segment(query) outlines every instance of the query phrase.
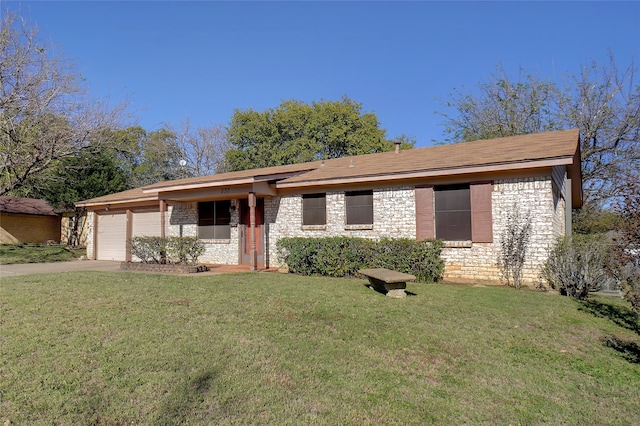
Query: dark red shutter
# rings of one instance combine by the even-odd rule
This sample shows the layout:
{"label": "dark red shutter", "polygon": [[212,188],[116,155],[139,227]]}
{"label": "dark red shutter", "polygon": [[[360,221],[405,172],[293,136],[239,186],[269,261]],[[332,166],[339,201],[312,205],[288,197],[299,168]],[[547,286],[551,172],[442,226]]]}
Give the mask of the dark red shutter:
{"label": "dark red shutter", "polygon": [[492,182],[486,182],[482,183],[474,183],[470,184],[471,209],[472,227],[472,242],[485,243],[489,243],[493,242],[492,215],[492,206],[491,199],[493,184]]}
{"label": "dark red shutter", "polygon": [[416,216],[416,236],[418,240],[432,239],[435,238],[434,223],[433,192],[433,187],[416,187],[415,190]]}

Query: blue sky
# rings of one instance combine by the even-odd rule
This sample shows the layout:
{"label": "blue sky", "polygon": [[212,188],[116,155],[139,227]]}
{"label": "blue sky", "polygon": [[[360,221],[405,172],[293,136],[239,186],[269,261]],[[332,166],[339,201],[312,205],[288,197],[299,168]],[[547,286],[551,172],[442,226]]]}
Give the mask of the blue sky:
{"label": "blue sky", "polygon": [[486,81],[500,63],[515,76],[520,66],[542,78],[559,80],[567,73],[576,74],[592,60],[604,64],[611,48],[619,67],[627,67],[633,59],[640,61],[640,2],[429,2],[307,2],[281,2],[73,1],[19,2],[0,0],[0,6],[18,9],[40,27],[40,35],[62,49],[66,57],[74,61],[93,96],[114,101],[129,99],[131,111],[145,129],[154,130],[166,123],[177,125],[188,117],[194,125],[228,124],[235,109],[263,110],[276,107],[284,100],[294,99],[306,102],[340,99],[344,95],[363,104],[363,111],[376,113],[389,139],[404,133],[415,138],[419,147],[443,140],[442,118],[435,111],[453,112],[442,106],[454,89],[471,90],[478,82]]}

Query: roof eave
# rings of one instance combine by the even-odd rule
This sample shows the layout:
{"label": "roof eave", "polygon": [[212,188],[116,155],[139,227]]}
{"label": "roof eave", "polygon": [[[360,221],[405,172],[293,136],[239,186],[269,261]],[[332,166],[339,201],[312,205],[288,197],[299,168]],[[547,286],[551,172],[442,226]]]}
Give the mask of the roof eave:
{"label": "roof eave", "polygon": [[153,202],[158,202],[158,196],[154,196],[152,197],[141,197],[128,199],[114,200],[88,201],[76,203],[76,207],[88,208],[106,206],[114,206],[134,204],[148,203]]}
{"label": "roof eave", "polygon": [[155,185],[141,189],[143,193],[160,193],[182,191],[229,186],[246,185],[261,182],[279,180],[285,179],[305,173],[314,169],[315,168],[310,168],[293,172],[287,172],[271,174],[262,174],[241,178],[229,179],[225,179],[201,182],[189,184],[175,184],[164,186],[159,186]]}

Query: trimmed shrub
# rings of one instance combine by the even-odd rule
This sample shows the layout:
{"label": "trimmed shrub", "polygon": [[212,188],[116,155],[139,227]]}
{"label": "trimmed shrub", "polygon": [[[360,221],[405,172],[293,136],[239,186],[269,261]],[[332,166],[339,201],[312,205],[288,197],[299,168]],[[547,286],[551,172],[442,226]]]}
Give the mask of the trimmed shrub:
{"label": "trimmed shrub", "polygon": [[140,259],[142,263],[166,263],[166,238],[150,236],[142,236],[140,237],[134,237],[129,240],[132,255]]}
{"label": "trimmed shrub", "polygon": [[567,238],[561,238],[551,252],[549,257],[543,266],[542,275],[553,289],[559,290],[561,294],[580,299],[586,299],[589,292],[600,290],[608,278],[605,266],[609,249],[605,237],[601,235],[577,235]]}
{"label": "trimmed shrub", "polygon": [[142,263],[153,263],[158,264],[171,263],[187,265],[196,265],[198,259],[204,252],[205,248],[203,243],[195,237],[172,237],[166,238],[147,236],[141,237],[134,237],[129,240],[131,247],[131,253],[140,259]]}
{"label": "trimmed shrub", "polygon": [[204,243],[196,237],[168,237],[166,244],[166,250],[169,262],[186,265],[196,265],[199,257],[204,253],[205,249]]}
{"label": "trimmed shrub", "polygon": [[318,275],[336,277],[354,277],[359,269],[366,268],[382,267],[416,275],[417,282],[436,282],[440,280],[444,272],[444,264],[440,256],[443,245],[440,240],[420,241],[409,239],[384,239],[377,241],[362,238],[342,237],[312,238],[295,237],[280,239],[277,243],[277,254],[280,262],[286,264],[291,272],[302,275]]}

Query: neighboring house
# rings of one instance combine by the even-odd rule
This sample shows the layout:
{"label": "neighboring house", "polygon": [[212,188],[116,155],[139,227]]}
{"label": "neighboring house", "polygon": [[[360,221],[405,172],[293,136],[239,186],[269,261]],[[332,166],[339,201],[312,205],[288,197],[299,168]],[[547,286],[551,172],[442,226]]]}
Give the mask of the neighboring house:
{"label": "neighboring house", "polygon": [[582,186],[580,166],[579,133],[577,129],[407,150],[364,155],[284,166],[257,169],[164,182],[77,203],[88,210],[89,232],[86,254],[92,259],[132,260],[127,238],[140,235],[177,236],[197,236],[206,243],[206,251],[200,260],[206,263],[249,265],[252,269],[278,265],[275,242],[284,237],[324,237],[341,235],[366,238],[399,237],[423,239],[436,238],[444,240],[445,276],[450,279],[499,280],[498,259],[501,235],[509,213],[515,209],[531,214],[533,230],[523,277],[528,282],[537,281],[540,268],[557,237],[571,233],[571,209],[582,205]]}
{"label": "neighboring house", "polygon": [[2,196],[0,198],[0,244],[35,243],[43,243],[49,241],[61,242],[61,215],[56,211],[44,200],[25,198]]}

